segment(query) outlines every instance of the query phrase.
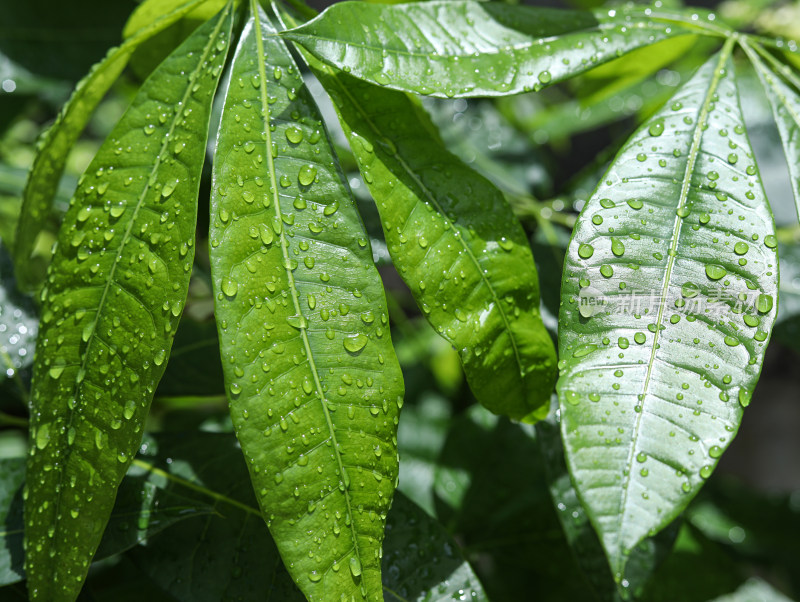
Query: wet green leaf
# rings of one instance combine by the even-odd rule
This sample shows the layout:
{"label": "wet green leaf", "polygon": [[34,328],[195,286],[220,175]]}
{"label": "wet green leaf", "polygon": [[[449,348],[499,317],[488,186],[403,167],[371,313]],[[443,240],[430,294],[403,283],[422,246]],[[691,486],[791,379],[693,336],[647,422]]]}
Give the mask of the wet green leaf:
{"label": "wet green leaf", "polygon": [[204,0],[191,0],[141,30],[118,47],[110,49],[103,60],[92,67],[88,75],[78,83],[69,101],[65,104],[55,122],[41,137],[36,156],[25,186],[22,210],[17,228],[13,255],[21,285],[26,289],[34,288],[38,283],[26,268],[38,235],[49,215],[69,153],[88,122],[94,110],[124,69],[131,55],[141,43],[181,18]]}
{"label": "wet green leaf", "polygon": [[[144,78],[175,48],[187,38],[196,28],[219,12],[224,6],[227,0],[205,0],[199,4],[193,3],[194,8],[179,19],[141,43],[137,48],[130,60],[131,69],[140,77]],[[172,11],[181,9],[187,0],[147,0],[139,5],[129,17],[122,34],[125,39],[131,38]]]}
{"label": "wet green leaf", "polygon": [[382,564],[384,573],[384,601],[389,602],[406,602],[412,600],[422,602],[448,602],[454,600],[488,601],[482,585],[467,561],[463,557],[457,544],[443,527],[402,494],[398,493],[388,517],[386,529],[386,540]]}
{"label": "wet green leaf", "polygon": [[642,541],[629,556],[625,579],[617,583],[610,572],[599,539],[592,527],[586,511],[581,504],[571,480],[564,458],[558,421],[552,414],[545,420],[536,424],[536,433],[541,449],[548,486],[567,541],[579,565],[600,600],[639,599],[642,590],[655,569],[671,551],[680,527],[680,521],[676,521],[654,537]]}
{"label": "wet green leaf", "polygon": [[776,310],[778,270],[773,221],[744,126],[730,58],[732,39],[656,114],[641,127],[624,146],[582,212],[565,262],[559,336],[561,376],[558,385],[566,457],[577,492],[603,542],[615,578],[622,578],[628,553],[642,540],[663,528],[683,509],[709,475],[736,432],[759,375]]}
{"label": "wet green leaf", "polygon": [[537,90],[581,73],[633,50],[667,38],[697,31],[717,35],[721,30],[707,13],[692,11],[698,18],[665,9],[629,7],[593,12],[568,11],[493,3],[452,0],[391,5],[356,2],[338,2],[312,21],[284,33],[287,38],[299,43],[318,58],[361,79],[394,89],[437,96],[497,96]]}
{"label": "wet green leaf", "polygon": [[211,260],[223,362],[233,421],[249,466],[259,504],[283,558],[296,582],[310,599],[325,599],[332,592],[355,598],[381,599],[379,556],[385,518],[397,480],[396,426],[403,390],[400,370],[391,344],[383,289],[372,259],[369,242],[315,106],[286,47],[266,15],[252,1],[252,15],[240,37],[216,145],[211,207]]}
{"label": "wet green leaf", "polygon": [[289,577],[258,510],[241,451],[233,434],[192,433],[156,435],[147,442],[125,480],[145,474],[149,484],[158,488],[156,496],[167,494],[184,499],[187,505],[199,508],[210,505],[212,512],[186,520],[147,540],[129,552],[136,565],[157,584],[177,600],[184,602],[217,602],[221,600],[299,602],[305,599]]}
{"label": "wet green leaf", "polygon": [[[141,467],[133,467],[122,483],[103,538],[95,556],[95,561],[108,558],[130,549],[180,521],[212,512],[207,500],[190,500],[167,489],[159,476],[145,476]],[[23,563],[23,490],[25,471],[25,457],[13,457],[0,459],[0,541],[0,586],[20,581],[25,578]]]}
{"label": "wet green leaf", "polygon": [[22,488],[25,472],[25,457],[0,458],[0,587],[24,579],[23,520],[23,511]]}
{"label": "wet green leaf", "polygon": [[193,35],[154,72],[88,167],[66,215],[43,293],[39,341],[34,370],[26,510],[27,570],[32,600],[74,600],[109,517],[117,487],[138,448],[153,392],[163,372],[186,295],[193,256],[196,201],[213,96],[229,44],[232,10],[228,8]]}
{"label": "wet green leaf", "polygon": [[539,314],[539,293],[536,269],[526,235],[498,188],[446,150],[424,110],[404,93],[380,89],[341,73],[337,74],[317,63],[316,74],[333,99],[362,173],[380,213],[386,242],[394,263],[430,324],[458,351],[470,386],[477,399],[491,411],[518,419],[529,416],[532,421],[546,414],[555,378],[555,350]]}
{"label": "wet green leaf", "polygon": [[770,55],[760,49],[776,69],[794,85],[794,89],[782,81],[781,77],[761,60],[756,52],[749,45],[743,44],[759,78],[773,112],[786,156],[796,205],[800,216],[800,96],[797,89],[800,84],[800,75],[786,66],[779,63]]}

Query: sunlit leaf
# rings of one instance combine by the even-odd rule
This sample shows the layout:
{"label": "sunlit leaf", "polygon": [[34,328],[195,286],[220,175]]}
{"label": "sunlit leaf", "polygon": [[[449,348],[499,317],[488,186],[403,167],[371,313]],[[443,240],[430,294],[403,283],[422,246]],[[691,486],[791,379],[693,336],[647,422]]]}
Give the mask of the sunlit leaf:
{"label": "sunlit leaf", "polygon": [[774,224],[744,126],[730,58],[732,39],[656,114],[641,127],[624,146],[581,213],[565,263],[559,333],[561,375],[558,385],[566,457],[577,492],[600,536],[615,577],[622,578],[628,554],[640,541],[664,527],[684,508],[703,483],[734,436],[757,381],[775,315],[778,273]]}
{"label": "sunlit leaf", "polygon": [[26,510],[27,570],[31,600],[74,600],[109,517],[117,488],[141,441],[142,428],[154,390],[164,370],[173,335],[186,297],[193,254],[197,194],[213,97],[228,45],[233,12],[229,7],[193,35],[153,73],[89,166],[66,215],[42,297],[41,325],[34,370]]}
{"label": "sunlit leaf", "polygon": [[380,551],[384,523],[397,479],[396,427],[403,393],[402,378],[391,343],[383,288],[373,261],[368,239],[328,140],[318,112],[285,45],[262,10],[251,1],[251,13],[236,51],[216,145],[211,206],[211,260],[222,357],[234,424],[245,455],[262,512],[288,569],[309,600],[326,599],[334,593],[350,598],[382,599],[380,580]]}
{"label": "sunlit leaf", "polygon": [[[744,46],[759,78],[772,110],[783,145],[787,160],[796,205],[800,216],[800,92],[783,82],[780,76],[763,62],[755,51],[745,44]],[[800,85],[800,75],[772,59],[773,63],[795,86]]]}
{"label": "sunlit leaf", "polygon": [[429,322],[459,353],[470,387],[479,401],[491,411],[517,418],[541,418],[547,411],[555,375],[555,350],[539,316],[539,292],[535,266],[526,235],[499,189],[446,150],[424,110],[403,93],[381,89],[318,65],[317,76],[332,97],[363,175],[378,208],[388,249],[398,270]]}
{"label": "sunlit leaf", "polygon": [[671,37],[699,31],[718,35],[721,30],[707,13],[692,11],[698,18],[660,8],[621,7],[613,10],[592,12],[568,11],[508,4],[452,0],[391,5],[356,2],[337,2],[316,18],[283,34],[288,38],[299,43],[320,60],[369,82],[394,89],[437,96],[497,96],[537,90],[581,73],[633,50]]}

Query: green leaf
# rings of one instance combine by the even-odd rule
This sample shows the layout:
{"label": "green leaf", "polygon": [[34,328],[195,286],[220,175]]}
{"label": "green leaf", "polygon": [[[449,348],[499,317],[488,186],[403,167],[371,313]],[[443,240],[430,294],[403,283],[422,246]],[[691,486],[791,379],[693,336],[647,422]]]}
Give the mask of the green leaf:
{"label": "green leaf", "polygon": [[[111,516],[103,538],[95,556],[96,561],[119,554],[139,544],[180,521],[212,512],[211,508],[205,500],[189,501],[184,497],[163,489],[157,478],[145,479],[141,468],[133,468],[121,484]],[[22,495],[25,472],[25,457],[13,457],[0,459],[0,543],[0,586],[20,581],[25,578],[23,564],[23,500]]]}
{"label": "green leaf", "polygon": [[23,512],[22,489],[25,472],[25,457],[0,458],[0,587],[24,579],[23,523]]}
{"label": "green leaf", "polygon": [[624,7],[608,11],[578,12],[462,0],[391,5],[350,2],[337,3],[309,22],[284,33],[285,37],[300,44],[320,60],[369,82],[394,89],[443,97],[508,95],[539,89],[579,74],[632,50],[671,37],[700,31],[718,36],[722,30],[704,13],[694,20],[688,15],[663,9]]}
{"label": "green leaf", "polygon": [[27,570],[32,600],[72,600],[77,594],[112,508],[115,492],[141,440],[143,423],[155,388],[161,376],[186,295],[192,265],[197,196],[213,96],[224,61],[233,18],[230,7],[198,31],[153,73],[89,166],[66,215],[42,298],[43,306],[32,393],[31,444],[26,512]]}
{"label": "green leaf", "polygon": [[577,492],[604,546],[615,578],[622,578],[628,553],[643,539],[661,529],[679,514],[709,475],[734,436],[757,381],[776,311],[778,271],[774,225],[744,126],[731,61],[732,39],[656,114],[644,124],[624,146],[581,213],[565,262],[559,337],[561,374],[558,385],[566,457]]}
{"label": "green leaf", "polygon": [[188,602],[214,602],[231,599],[244,601],[269,600],[287,602],[304,600],[287,573],[258,509],[241,451],[233,434],[191,433],[156,435],[145,446],[125,480],[144,471],[148,483],[158,487],[157,497],[168,493],[177,498],[183,498],[188,506],[200,508],[211,504],[212,512],[174,525],[159,535],[149,538],[128,554],[152,580],[177,600]]}
{"label": "green leaf", "polygon": [[384,600],[388,602],[406,602],[412,600],[431,602],[448,602],[453,600],[466,599],[478,602],[489,601],[480,582],[467,561],[463,557],[457,544],[443,527],[402,494],[398,492],[387,521],[385,550],[383,557],[384,585]]}
{"label": "green leaf", "polygon": [[190,0],[177,9],[145,28],[116,48],[111,49],[103,60],[95,65],[86,77],[79,82],[69,101],[63,107],[54,124],[40,138],[37,153],[26,183],[23,195],[23,206],[18,225],[13,254],[18,276],[23,289],[32,289],[39,283],[29,276],[25,268],[33,250],[36,238],[48,217],[70,151],[88,122],[94,110],[124,69],[132,53],[141,43],[181,18],[204,0]]}
{"label": "green leaf", "polygon": [[490,598],[494,600],[517,600],[524,591],[523,599],[546,600],[594,600],[593,593],[567,545],[548,491],[540,449],[533,427],[492,415],[483,407],[476,405],[454,419],[438,462],[436,473],[437,517],[460,542],[482,581]]}
{"label": "green leaf", "polygon": [[[800,217],[800,96],[797,91],[784,83],[779,76],[763,62],[748,44],[743,45],[758,75],[772,110],[778,129],[786,156],[796,205]],[[772,56],[761,50],[772,63],[791,82],[796,86],[800,86],[800,77],[789,68],[777,62]]]}
{"label": "green leaf", "polygon": [[744,580],[741,568],[725,551],[685,523],[680,530],[672,553],[649,581],[645,590],[640,599],[644,602],[706,602],[719,596],[736,590]]}
{"label": "green leaf", "polygon": [[241,36],[227,93],[216,147],[211,204],[211,260],[222,356],[234,425],[248,463],[260,506],[283,558],[296,582],[310,599],[327,599],[331,591],[358,598],[381,599],[379,556],[385,518],[397,480],[396,424],[403,393],[402,378],[390,339],[385,298],[364,228],[329,144],[321,118],[286,47],[266,15],[252,2],[252,15]]}
{"label": "green leaf", "polygon": [[492,412],[516,418],[541,418],[547,411],[555,377],[555,348],[540,319],[537,273],[526,235],[498,188],[445,149],[426,113],[405,94],[380,88],[318,65],[315,73],[332,98],[364,178],[380,212],[386,242],[394,263],[432,327],[458,350],[470,386],[477,399]]}
{"label": "green leaf", "polygon": [[543,458],[548,485],[563,531],[578,564],[601,600],[639,599],[642,589],[656,568],[670,552],[678,534],[680,523],[676,521],[654,537],[642,541],[629,556],[625,580],[616,583],[611,574],[603,552],[602,546],[580,501],[571,480],[564,458],[558,419],[551,414],[547,419],[536,424],[536,432]]}
{"label": "green leaf", "polygon": [[[218,13],[224,6],[227,0],[205,0],[187,13],[183,14],[181,18],[149,38],[139,45],[130,61],[132,70],[143,79],[175,48],[181,44],[195,29]],[[127,40],[171,12],[180,9],[187,0],[145,0],[133,12],[125,25],[122,35]]]}
{"label": "green leaf", "polygon": [[[158,536],[149,538],[129,554],[146,575],[177,599],[186,602],[214,602],[224,599],[236,599],[244,602],[305,600],[290,578],[261,519],[242,457],[235,440],[230,435],[193,433],[178,437],[159,435],[151,440],[132,468],[130,475],[149,469],[148,484],[158,487],[154,504],[166,491],[203,509],[205,501],[214,500],[215,513],[184,521]],[[398,493],[388,517],[382,563],[385,600],[452,600],[465,594],[475,601],[486,599],[479,581],[461,555],[458,546],[439,524],[403,495]]]}

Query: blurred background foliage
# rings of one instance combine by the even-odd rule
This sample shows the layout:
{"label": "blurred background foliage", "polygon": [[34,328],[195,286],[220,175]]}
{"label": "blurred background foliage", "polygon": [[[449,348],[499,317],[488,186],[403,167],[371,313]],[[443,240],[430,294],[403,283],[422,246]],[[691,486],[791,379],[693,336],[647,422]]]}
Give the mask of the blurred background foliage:
{"label": "blurred background foliage", "polygon": [[[389,261],[375,209],[321,86],[308,80],[329,122],[341,161],[372,237],[373,252],[387,287],[393,337],[405,375],[406,400],[400,425],[400,490],[440,523],[462,548],[491,600],[611,600],[608,569],[591,558],[596,542],[565,475],[556,431],[550,422],[531,428],[490,415],[474,404],[454,351],[429,328]],[[740,432],[715,473],[681,520],[652,546],[650,583],[627,583],[642,599],[664,601],[743,601],[800,599],[800,370],[800,234],[788,173],[767,104],[742,60],[742,102],[780,234],[781,279],[779,321],[760,382]],[[450,149],[502,189],[529,232],[538,267],[547,326],[555,337],[562,257],[578,212],[621,142],[685,81],[710,52],[709,42],[689,35],[639,50],[569,82],[537,93],[499,99],[424,100]],[[136,4],[134,0],[56,2],[52,0],[0,0],[0,463],[24,455],[27,398],[36,331],[36,301],[16,290],[8,253],[20,205],[20,196],[40,131],[52,121],[78,79],[120,39],[127,17]],[[232,440],[217,346],[207,252],[209,168],[206,164],[200,199],[197,256],[190,294],[169,365],[154,402],[148,431],[165,440],[199,430]],[[44,269],[59,219],[82,172],[153,66],[215,8],[212,2],[141,47],[128,70],[101,105],[70,157],[49,228],[39,241],[36,269]],[[87,600],[196,600],[188,589],[165,583],[162,563],[148,562],[143,548],[159,540],[153,535],[120,547],[94,567],[84,594]],[[780,0],[697,1],[739,28],[800,39],[800,2]],[[13,572],[0,578],[0,600],[24,599],[24,588],[0,549],[0,565]],[[202,538],[195,514],[209,514],[203,505],[192,505],[177,536]],[[596,8],[605,3],[594,0],[552,1],[532,3],[573,8]],[[0,474],[0,502],[14,499],[12,471]],[[7,526],[13,522],[14,504],[0,510]],[[214,478],[233,478],[221,467]],[[222,529],[217,539],[236,538]],[[176,528],[167,516],[163,528]]]}

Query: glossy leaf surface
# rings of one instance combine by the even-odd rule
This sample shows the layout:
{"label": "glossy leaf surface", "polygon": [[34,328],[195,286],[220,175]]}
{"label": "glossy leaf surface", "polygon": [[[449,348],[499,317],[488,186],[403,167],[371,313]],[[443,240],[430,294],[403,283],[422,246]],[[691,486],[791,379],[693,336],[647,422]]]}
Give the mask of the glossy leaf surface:
{"label": "glossy leaf surface", "polygon": [[778,271],[774,225],[743,123],[730,56],[731,40],[719,55],[712,57],[684,87],[625,144],[581,214],[565,261],[559,336],[561,376],[558,385],[566,459],[579,496],[601,538],[615,576],[622,576],[628,553],[645,537],[661,529],[687,505],[732,439],[756,384],[776,311]]}
{"label": "glossy leaf surface", "polygon": [[28,275],[26,265],[33,250],[35,241],[49,214],[70,151],[81,134],[97,106],[124,69],[130,57],[139,45],[184,16],[205,0],[191,0],[141,30],[118,47],[111,49],[103,60],[95,65],[86,77],[79,82],[69,101],[65,104],[55,122],[41,137],[36,155],[28,177],[23,195],[23,206],[15,237],[14,255],[18,276],[24,288],[33,288],[36,283]]}
{"label": "glossy leaf surface", "polygon": [[379,210],[386,242],[394,263],[430,324],[458,350],[470,387],[479,401],[491,411],[518,419],[526,417],[541,418],[547,411],[556,373],[555,349],[539,315],[539,293],[536,269],[526,235],[498,188],[445,149],[426,113],[404,93],[383,89],[322,67],[316,73],[334,101],[360,169]]}
{"label": "glossy leaf surface", "polygon": [[337,3],[313,20],[284,34],[287,38],[299,43],[316,57],[359,78],[381,86],[440,97],[506,95],[536,90],[576,75],[630,51],[670,37],[689,33],[699,25],[714,28],[705,13],[694,21],[688,16],[659,9],[625,8],[595,13],[454,0],[395,5],[346,2]]}
{"label": "glossy leaf surface", "polygon": [[[791,178],[791,183],[796,205],[800,216],[800,95],[797,89],[786,84],[777,73],[768,67],[749,46],[745,46],[755,70],[759,77],[773,113],[783,145]],[[800,85],[800,76],[785,66],[781,65],[781,70],[788,79],[796,86]]]}
{"label": "glossy leaf surface", "polygon": [[210,240],[213,278],[222,356],[234,425],[246,457],[260,506],[287,567],[309,600],[327,600],[331,595],[381,600],[380,553],[384,522],[397,479],[396,427],[403,391],[401,375],[391,343],[384,294],[364,228],[327,138],[318,112],[285,45],[262,10],[254,8],[237,48],[215,151]]}
{"label": "glossy leaf surface", "polygon": [[34,369],[26,510],[27,570],[31,599],[72,600],[77,595],[110,513],[117,487],[141,441],[143,425],[155,387],[163,372],[175,330],[186,297],[193,256],[196,201],[213,96],[225,58],[232,18],[229,8],[194,34],[152,74],[89,166],[66,214],[43,294],[41,326]]}

